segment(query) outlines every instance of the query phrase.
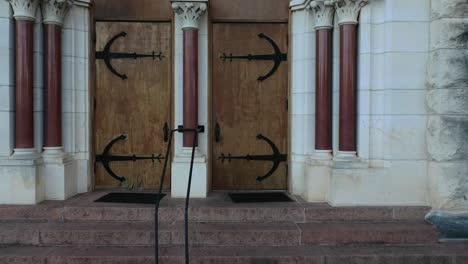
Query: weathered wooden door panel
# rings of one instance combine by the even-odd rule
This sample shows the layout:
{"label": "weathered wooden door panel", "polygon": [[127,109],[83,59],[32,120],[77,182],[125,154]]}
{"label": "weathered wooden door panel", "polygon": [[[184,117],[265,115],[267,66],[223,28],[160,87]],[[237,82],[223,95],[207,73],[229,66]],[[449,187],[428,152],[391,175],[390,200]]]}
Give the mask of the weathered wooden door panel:
{"label": "weathered wooden door panel", "polygon": [[256,136],[261,134],[272,140],[283,154],[287,154],[287,133],[288,121],[287,117],[288,71],[287,61],[283,61],[271,77],[263,81],[256,80],[269,72],[274,65],[274,61],[250,60],[224,60],[220,58],[224,53],[236,55],[249,54],[270,54],[275,53],[270,43],[264,39],[259,38],[258,34],[263,33],[275,42],[283,53],[287,53],[287,40],[288,28],[287,24],[279,24],[215,23],[213,26],[212,73],[213,127],[219,126],[221,135],[218,143],[213,135],[213,189],[287,189],[287,179],[286,162],[282,162],[280,166],[272,176],[260,183],[256,181],[256,176],[262,176],[268,172],[272,166],[272,162],[237,160],[222,162],[219,158],[222,154],[245,155],[272,154],[271,148],[266,142],[258,140]]}
{"label": "weathered wooden door panel", "polygon": [[[101,154],[106,145],[114,138],[121,134],[128,134],[128,140],[116,143],[112,150],[112,154],[119,155],[135,154],[139,155],[164,154],[167,145],[164,141],[163,127],[165,122],[171,123],[171,23],[103,22],[96,22],[96,51],[102,51],[110,39],[121,32],[127,32],[126,36],[118,38],[112,46],[111,52],[146,54],[162,54],[162,58],[115,59],[111,60],[112,66],[120,73],[129,76],[124,80],[113,74],[102,59],[96,59],[95,128],[95,153]],[[113,171],[120,176],[126,176],[130,188],[157,189],[163,163],[148,161],[137,161],[135,162],[115,162],[111,163]],[[109,175],[100,163],[96,163],[96,188],[113,188],[120,187],[120,183]],[[167,188],[169,185],[170,175],[166,175]]]}

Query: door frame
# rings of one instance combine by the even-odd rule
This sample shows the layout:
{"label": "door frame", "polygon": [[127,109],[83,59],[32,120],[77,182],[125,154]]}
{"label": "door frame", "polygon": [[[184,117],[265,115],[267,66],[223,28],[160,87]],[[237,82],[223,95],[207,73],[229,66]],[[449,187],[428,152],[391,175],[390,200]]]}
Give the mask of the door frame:
{"label": "door frame", "polygon": [[[96,60],[95,56],[96,50],[96,24],[100,22],[131,23],[170,23],[171,38],[170,42],[171,48],[171,54],[166,57],[170,63],[170,87],[169,96],[170,112],[169,125],[174,123],[175,108],[174,97],[174,75],[175,35],[174,37],[175,31],[173,20],[161,19],[149,20],[151,19],[99,19],[93,18],[93,23],[91,27],[92,39],[90,47],[90,57],[89,55],[90,63],[90,90],[89,99],[90,105],[89,124],[89,137],[90,155],[92,159],[91,169],[92,167],[91,176],[91,190],[96,190],[96,163],[95,158],[97,153],[101,151],[96,149],[96,115],[95,111],[96,107],[96,93],[97,83]],[[172,144],[171,151],[171,162],[174,155],[174,144]],[[170,190],[172,183],[171,182],[166,190]]]}
{"label": "door frame", "polygon": [[[214,148],[213,137],[214,121],[213,102],[214,98],[213,93],[214,90],[213,85],[213,77],[212,73],[213,67],[213,43],[214,39],[213,32],[213,25],[219,23],[238,23],[257,24],[266,23],[273,24],[277,23],[286,24],[288,29],[287,40],[288,45],[287,50],[288,54],[291,54],[290,36],[291,30],[291,23],[289,23],[290,12],[288,7],[288,16],[286,17],[278,15],[273,19],[266,14],[267,19],[255,18],[250,17],[246,18],[241,15],[243,13],[235,13],[232,17],[238,17],[238,19],[233,19],[231,18],[227,19],[219,18],[213,15],[208,23],[208,33],[209,39],[208,48],[210,52],[208,52],[208,59],[209,63],[208,68],[208,103],[209,101],[208,110],[208,140],[208,175],[210,183],[209,185],[211,191],[224,191],[222,190],[215,190],[213,184],[213,177],[214,179],[213,171],[214,161],[216,158],[213,154]],[[290,129],[291,125],[290,115],[291,79],[291,64],[292,66],[291,56],[288,56],[287,83],[288,84],[287,91],[287,98],[284,98],[288,101],[287,116],[287,133],[286,146],[288,158],[286,164],[286,191],[289,191],[291,187],[290,171],[291,157],[291,133]],[[252,1],[249,0],[243,8],[243,9],[248,8],[250,2]],[[264,14],[263,11],[258,13]],[[278,2],[282,0],[274,0]]]}

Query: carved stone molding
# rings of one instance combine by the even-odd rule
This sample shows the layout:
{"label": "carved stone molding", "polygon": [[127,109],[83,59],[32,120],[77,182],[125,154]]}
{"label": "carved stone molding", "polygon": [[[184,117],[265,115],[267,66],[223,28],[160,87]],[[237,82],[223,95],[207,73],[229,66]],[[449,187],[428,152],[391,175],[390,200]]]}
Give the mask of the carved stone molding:
{"label": "carved stone molding", "polygon": [[34,21],[36,18],[36,12],[39,5],[39,0],[9,0],[9,2],[12,7],[14,13],[13,17],[17,20],[30,20]]}
{"label": "carved stone molding", "polygon": [[41,7],[43,18],[43,23],[46,24],[50,24],[63,25],[64,19],[66,15],[70,9],[73,5],[73,1],[71,0],[42,0]]}
{"label": "carved stone molding", "polygon": [[358,24],[358,18],[361,8],[368,4],[370,0],[332,0],[334,1],[339,24]]}
{"label": "carved stone molding", "polygon": [[203,2],[173,2],[172,7],[174,11],[178,16],[182,18],[183,22],[182,29],[187,28],[198,28],[198,22],[201,16],[203,15],[207,8],[207,4]]}
{"label": "carved stone molding", "polygon": [[332,0],[314,0],[316,1],[311,1],[307,7],[307,9],[311,10],[314,14],[315,25],[315,29],[328,28],[333,28],[333,21],[335,9],[334,8],[334,1]]}

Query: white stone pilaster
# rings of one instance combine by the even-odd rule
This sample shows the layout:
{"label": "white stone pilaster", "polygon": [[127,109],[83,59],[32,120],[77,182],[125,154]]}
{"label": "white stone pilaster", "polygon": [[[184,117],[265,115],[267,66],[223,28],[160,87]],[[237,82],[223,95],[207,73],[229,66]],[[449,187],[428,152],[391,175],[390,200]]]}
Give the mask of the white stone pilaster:
{"label": "white stone pilaster", "polygon": [[[304,198],[310,202],[319,202],[326,201],[329,191],[329,185],[331,174],[332,154],[332,150],[319,150],[315,149],[313,154],[309,156],[306,162],[305,183],[306,190],[304,192]],[[307,7],[311,12],[313,16],[314,28],[316,31],[322,29],[332,29],[333,25],[335,10],[333,0],[314,0],[309,3]],[[316,49],[312,50],[315,54]],[[315,82],[313,86],[315,90]]]}
{"label": "white stone pilaster", "polygon": [[41,5],[41,9],[43,17],[43,24],[55,24],[61,26],[63,25],[65,17],[69,11],[73,4],[73,0],[42,0]]}
{"label": "white stone pilaster", "polygon": [[358,24],[358,18],[361,8],[368,4],[370,0],[331,0],[334,2],[338,19],[338,23],[339,25],[346,24]]}
{"label": "white stone pilaster", "polygon": [[[210,187],[207,158],[208,154],[208,134],[210,130],[208,126],[208,107],[209,103],[208,98],[208,67],[209,63],[208,58],[209,53],[208,46],[209,41],[208,36],[207,0],[195,0],[191,1],[172,1],[172,6],[176,15],[174,20],[175,30],[175,56],[174,60],[175,66],[174,78],[175,100],[174,121],[173,128],[183,124],[183,29],[194,28],[198,29],[198,101],[198,117],[199,125],[205,126],[205,132],[199,134],[198,143],[195,153],[191,191],[191,197],[202,198],[206,197]],[[184,148],[182,142],[182,133],[174,133],[174,158],[171,169],[171,197],[186,197],[191,154],[192,148]]]}

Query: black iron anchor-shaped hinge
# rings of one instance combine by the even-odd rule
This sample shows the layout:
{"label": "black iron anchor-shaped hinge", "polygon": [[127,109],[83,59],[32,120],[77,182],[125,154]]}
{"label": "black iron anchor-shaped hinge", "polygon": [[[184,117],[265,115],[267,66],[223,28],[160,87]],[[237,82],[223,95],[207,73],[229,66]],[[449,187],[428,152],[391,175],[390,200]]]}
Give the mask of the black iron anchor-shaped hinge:
{"label": "black iron anchor-shaped hinge", "polygon": [[157,57],[160,61],[164,57],[160,51],[157,55],[154,51],[150,54],[127,53],[111,52],[111,48],[115,41],[119,38],[128,36],[126,32],[121,32],[110,39],[106,45],[103,51],[97,51],[94,58],[104,60],[105,64],[110,71],[115,75],[124,80],[129,78],[126,74],[122,74],[117,71],[113,66],[111,62],[114,59],[129,59],[148,58],[152,58],[154,61]]}
{"label": "black iron anchor-shaped hinge", "polygon": [[110,162],[123,162],[132,161],[134,162],[138,160],[151,160],[154,162],[156,159],[160,162],[165,158],[160,154],[157,155],[153,154],[150,156],[136,156],[135,154],[131,155],[122,155],[124,156],[112,155],[110,153],[111,148],[112,150],[113,145],[119,141],[126,140],[128,135],[120,135],[107,144],[102,154],[96,156],[95,161],[103,164],[105,170],[115,179],[121,182],[125,182],[127,178],[120,176],[113,172],[113,171],[110,167]]}
{"label": "black iron anchor-shaped hinge", "polygon": [[264,54],[254,55],[250,54],[246,55],[235,55],[223,53],[220,57],[223,61],[227,61],[231,62],[235,59],[246,59],[250,61],[255,60],[273,61],[274,65],[268,73],[262,76],[259,76],[257,80],[262,81],[266,80],[274,74],[279,67],[282,61],[287,61],[287,53],[282,53],[278,45],[268,36],[263,33],[258,34],[258,38],[265,39],[272,46],[274,50],[274,54]]}
{"label": "black iron anchor-shaped hinge", "polygon": [[265,141],[272,147],[273,154],[269,155],[252,155],[248,154],[244,156],[232,156],[231,154],[225,155],[223,152],[219,158],[223,162],[226,160],[230,162],[233,160],[262,161],[270,161],[274,163],[272,167],[265,176],[260,176],[255,179],[260,182],[270,177],[278,168],[280,163],[287,161],[287,154],[281,154],[279,150],[275,144],[268,138],[260,134],[257,135],[257,139]]}

